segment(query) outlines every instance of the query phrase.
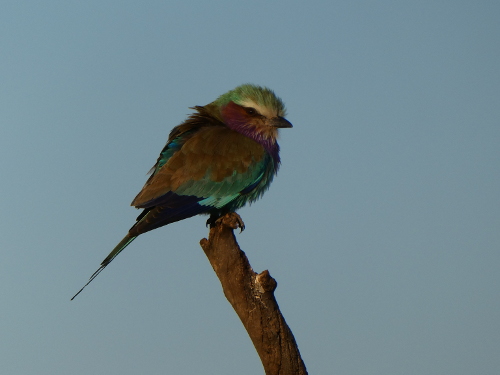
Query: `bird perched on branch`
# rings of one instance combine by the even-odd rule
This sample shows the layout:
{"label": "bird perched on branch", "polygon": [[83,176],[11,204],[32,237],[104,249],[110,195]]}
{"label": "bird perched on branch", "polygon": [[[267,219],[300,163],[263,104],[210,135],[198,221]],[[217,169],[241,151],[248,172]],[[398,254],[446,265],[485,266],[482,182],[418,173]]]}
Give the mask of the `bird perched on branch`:
{"label": "bird perched on branch", "polygon": [[213,225],[218,218],[258,199],[268,188],[278,170],[280,164],[278,139],[278,128],[291,128],[292,124],[285,119],[285,106],[272,90],[256,85],[244,84],[220,96],[217,100],[205,106],[192,107],[196,112],[190,115],[185,122],[173,128],[166,144],[152,169],[152,175],[130,205],[143,210],[127,234],[104,260],[99,268],[74,298],[123,250],[139,235],[162,226],[200,214],[210,214],[207,224]]}

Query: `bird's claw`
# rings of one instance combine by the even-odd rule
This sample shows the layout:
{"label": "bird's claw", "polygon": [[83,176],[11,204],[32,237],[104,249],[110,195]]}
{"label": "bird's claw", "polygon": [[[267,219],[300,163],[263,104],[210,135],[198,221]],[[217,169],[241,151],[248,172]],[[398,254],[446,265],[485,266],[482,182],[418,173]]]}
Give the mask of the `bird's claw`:
{"label": "bird's claw", "polygon": [[222,220],[224,224],[225,224],[233,229],[240,228],[240,233],[245,229],[245,225],[240,215],[235,212],[230,212],[218,219],[219,220],[217,221]]}
{"label": "bird's claw", "polygon": [[212,228],[216,226],[218,219],[219,221],[220,216],[215,215],[211,215],[207,220],[206,222],[206,226],[210,228]]}
{"label": "bird's claw", "polygon": [[212,228],[218,225],[225,225],[233,229],[240,228],[240,233],[245,229],[245,225],[240,215],[235,212],[230,212],[218,217],[216,216],[212,216],[207,220],[206,225]]}

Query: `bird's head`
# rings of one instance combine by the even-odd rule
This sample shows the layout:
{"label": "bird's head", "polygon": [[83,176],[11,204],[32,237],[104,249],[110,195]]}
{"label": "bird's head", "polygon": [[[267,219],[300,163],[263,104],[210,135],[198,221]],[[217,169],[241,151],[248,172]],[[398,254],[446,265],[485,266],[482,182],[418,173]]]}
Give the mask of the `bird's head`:
{"label": "bird's head", "polygon": [[284,104],[280,98],[276,96],[274,92],[267,88],[250,84],[244,84],[220,96],[214,103],[220,110],[221,116],[225,124],[231,128],[254,139],[275,142],[278,136],[278,128],[291,128],[292,124],[284,118],[286,112]]}

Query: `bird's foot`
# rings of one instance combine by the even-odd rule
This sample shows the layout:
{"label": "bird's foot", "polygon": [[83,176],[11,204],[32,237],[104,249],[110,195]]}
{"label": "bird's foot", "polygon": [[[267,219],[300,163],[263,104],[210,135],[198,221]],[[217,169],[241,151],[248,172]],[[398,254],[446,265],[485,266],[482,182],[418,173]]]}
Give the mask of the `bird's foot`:
{"label": "bird's foot", "polygon": [[240,215],[235,212],[230,212],[220,216],[215,215],[211,215],[206,224],[212,228],[218,225],[225,225],[233,229],[240,228],[240,233],[245,229],[245,225]]}
{"label": "bird's foot", "polygon": [[207,218],[206,225],[207,227],[212,228],[216,226],[217,222],[220,218],[222,216],[215,214],[211,214],[209,218],[208,220]]}

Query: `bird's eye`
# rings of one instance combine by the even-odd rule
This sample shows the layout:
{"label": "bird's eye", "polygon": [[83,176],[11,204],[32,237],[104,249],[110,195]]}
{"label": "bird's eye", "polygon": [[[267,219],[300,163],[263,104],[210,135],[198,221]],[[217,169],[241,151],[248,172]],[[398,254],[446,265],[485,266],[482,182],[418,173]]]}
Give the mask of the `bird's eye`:
{"label": "bird's eye", "polygon": [[250,107],[245,107],[245,109],[247,113],[248,114],[253,116],[254,115],[258,114],[256,110],[254,108]]}

